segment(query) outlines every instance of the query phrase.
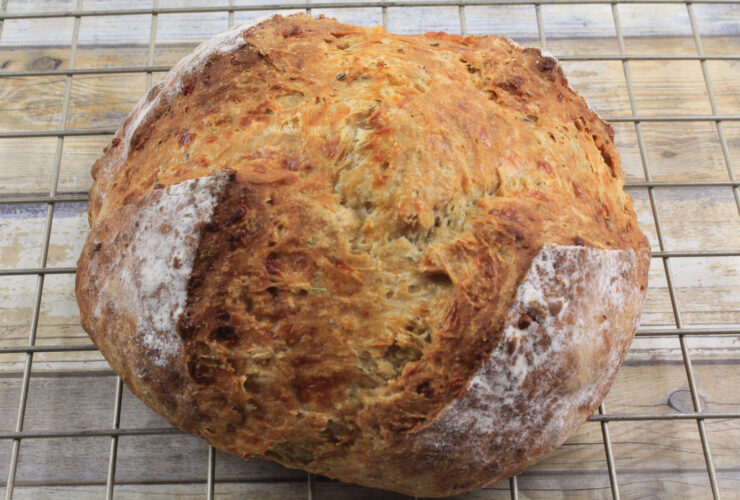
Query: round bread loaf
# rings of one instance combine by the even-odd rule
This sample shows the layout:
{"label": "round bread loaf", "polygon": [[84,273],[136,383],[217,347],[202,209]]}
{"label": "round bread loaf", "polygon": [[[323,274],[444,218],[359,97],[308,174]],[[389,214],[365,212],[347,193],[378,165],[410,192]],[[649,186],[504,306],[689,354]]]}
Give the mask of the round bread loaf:
{"label": "round bread loaf", "polygon": [[341,480],[423,496],[443,496],[478,488],[520,472],[560,444],[593,413],[608,389],[633,337],[645,294],[650,252],[627,195],[611,128],[572,91],[555,59],[498,36],[464,37],[439,33],[405,36],[297,14],[235,28],[208,41],[174,67],[137,105],[94,166],[89,206],[90,232],[78,264],[76,292],[84,328],[131,391],[173,424],[223,450],[245,457],[259,457]]}

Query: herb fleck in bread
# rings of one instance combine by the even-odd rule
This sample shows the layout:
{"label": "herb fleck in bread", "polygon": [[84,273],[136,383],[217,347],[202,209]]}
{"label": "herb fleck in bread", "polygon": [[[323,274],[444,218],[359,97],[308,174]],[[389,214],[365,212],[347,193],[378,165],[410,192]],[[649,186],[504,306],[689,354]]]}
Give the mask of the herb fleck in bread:
{"label": "herb fleck in bread", "polygon": [[83,325],[114,369],[138,397],[177,426],[226,451],[246,457],[255,456],[347,481],[424,496],[443,496],[478,488],[523,470],[565,440],[599,405],[630,345],[644,299],[650,253],[627,195],[611,128],[571,90],[556,60],[497,36],[465,37],[436,33],[408,37],[298,14],[235,28],[207,42],[183,60],[137,105],[94,166],[89,211],[91,230],[78,264],[77,294]]}

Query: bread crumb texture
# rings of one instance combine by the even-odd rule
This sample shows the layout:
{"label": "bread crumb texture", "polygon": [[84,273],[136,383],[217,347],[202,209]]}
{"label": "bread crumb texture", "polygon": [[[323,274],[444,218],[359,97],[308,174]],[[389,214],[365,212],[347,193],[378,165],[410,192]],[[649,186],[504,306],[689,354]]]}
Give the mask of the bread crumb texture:
{"label": "bread crumb texture", "polygon": [[262,457],[338,479],[425,496],[441,496],[478,488],[524,469],[563,441],[599,404],[628,348],[644,298],[649,257],[647,241],[638,228],[610,128],[570,88],[556,60],[499,36],[458,36],[441,33],[404,36],[296,14],[236,28],[202,45],[180,63],[140,101],[94,166],[89,211],[91,231],[78,265],[77,291],[84,328],[133,392],[174,424],[233,454]]}

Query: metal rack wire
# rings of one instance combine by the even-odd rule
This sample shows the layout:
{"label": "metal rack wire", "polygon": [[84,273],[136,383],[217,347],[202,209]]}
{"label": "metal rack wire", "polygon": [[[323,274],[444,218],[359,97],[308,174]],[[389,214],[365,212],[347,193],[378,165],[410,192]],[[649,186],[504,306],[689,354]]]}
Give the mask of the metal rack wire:
{"label": "metal rack wire", "polygon": [[[0,440],[12,440],[12,449],[5,494],[7,500],[13,497],[20,448],[24,439],[49,439],[69,437],[110,437],[106,487],[106,497],[112,499],[114,491],[119,437],[174,434],[179,430],[168,427],[146,428],[120,428],[123,384],[117,378],[111,427],[81,430],[27,431],[24,426],[34,354],[45,352],[73,352],[96,351],[95,345],[35,345],[45,278],[53,274],[74,274],[74,267],[47,267],[54,212],[58,203],[87,201],[86,195],[58,193],[63,145],[68,136],[112,135],[116,130],[108,128],[67,128],[73,80],[77,75],[94,75],[142,73],[146,75],[146,88],[150,88],[154,73],[168,70],[170,66],[154,65],[154,58],[158,18],[161,14],[202,13],[228,13],[228,26],[234,25],[234,12],[305,9],[309,14],[312,8],[352,9],[362,7],[381,8],[383,25],[388,27],[388,9],[400,7],[456,7],[462,35],[468,34],[466,8],[474,6],[509,5],[534,5],[540,46],[545,50],[547,46],[541,6],[560,4],[595,4],[610,5],[619,50],[619,54],[559,56],[562,61],[619,61],[622,65],[631,113],[627,116],[606,116],[606,121],[633,123],[645,181],[627,183],[626,187],[647,189],[659,247],[653,256],[663,265],[675,324],[669,328],[640,328],[638,337],[669,337],[678,339],[694,412],[671,414],[650,413],[630,414],[609,413],[603,404],[589,420],[600,424],[612,495],[615,500],[620,498],[619,477],[613,454],[609,430],[611,422],[686,420],[695,421],[713,497],[719,500],[720,490],[705,427],[707,420],[740,418],[740,412],[706,412],[701,407],[686,336],[740,335],[740,328],[685,328],[678,301],[672,267],[673,260],[689,257],[740,257],[740,247],[723,250],[669,251],[667,247],[655,192],[665,188],[720,187],[731,189],[740,214],[740,182],[736,177],[723,123],[740,121],[740,114],[720,114],[707,61],[739,61],[740,54],[705,54],[694,11],[694,3],[738,3],[738,0],[697,0],[682,2],[674,0],[544,0],[450,0],[339,2],[235,5],[233,0],[227,6],[160,8],[158,0],[154,0],[151,9],[82,10],[82,0],[78,0],[74,10],[53,12],[6,13],[6,2],[0,5],[0,37],[6,20],[20,19],[71,18],[74,24],[67,67],[63,69],[11,71],[0,72],[0,86],[3,79],[48,76],[64,77],[62,108],[57,127],[53,130],[0,132],[0,139],[49,137],[57,139],[49,195],[5,197],[0,199],[0,205],[46,204],[46,211],[40,267],[0,269],[0,276],[36,276],[31,325],[26,346],[0,347],[0,354],[24,354],[21,388],[14,431],[0,432]],[[641,124],[647,122],[705,122],[713,124],[718,136],[729,180],[666,182],[653,180]],[[644,61],[696,61],[700,63],[711,111],[709,115],[642,115],[638,108],[632,81],[631,62]],[[127,16],[146,15],[151,17],[149,44],[145,65],[102,68],[75,68],[81,18],[92,16]],[[655,54],[629,55],[626,51],[618,4],[669,3],[686,6],[696,50],[696,55]],[[210,499],[214,497],[216,453],[209,446],[205,495]],[[309,474],[306,478],[306,494],[309,499],[315,498],[316,478]],[[515,500],[519,497],[517,477],[509,479],[510,497]]]}

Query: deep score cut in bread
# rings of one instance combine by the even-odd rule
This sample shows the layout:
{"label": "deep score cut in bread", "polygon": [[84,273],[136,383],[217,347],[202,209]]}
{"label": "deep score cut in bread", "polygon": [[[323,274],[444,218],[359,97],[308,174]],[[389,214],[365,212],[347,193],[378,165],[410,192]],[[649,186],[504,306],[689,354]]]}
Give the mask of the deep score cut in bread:
{"label": "deep score cut in bread", "polygon": [[403,36],[296,14],[233,29],[207,42],[179,63],[140,101],[94,166],[89,206],[90,232],[78,263],[77,296],[84,328],[132,392],[173,424],[232,454],[260,457],[346,481],[423,496],[443,496],[478,488],[519,472],[563,442],[594,411],[608,389],[633,337],[644,297],[650,253],[627,195],[611,128],[570,89],[556,60],[497,36],[463,37],[441,33]]}

